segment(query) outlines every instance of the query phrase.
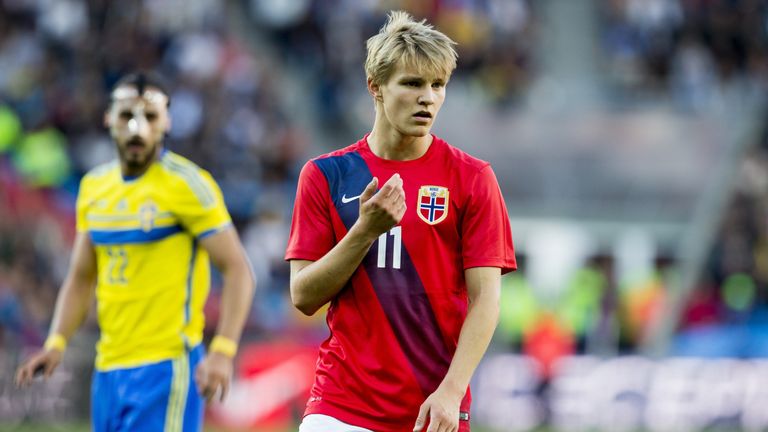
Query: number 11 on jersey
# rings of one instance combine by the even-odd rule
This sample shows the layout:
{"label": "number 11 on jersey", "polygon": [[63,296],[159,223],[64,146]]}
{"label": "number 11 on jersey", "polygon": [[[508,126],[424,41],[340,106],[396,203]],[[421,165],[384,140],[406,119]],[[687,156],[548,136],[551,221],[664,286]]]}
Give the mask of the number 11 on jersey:
{"label": "number 11 on jersey", "polygon": [[387,268],[386,260],[388,240],[388,236],[393,236],[393,241],[392,268],[397,269],[401,269],[402,230],[400,226],[395,226],[387,233],[381,234],[378,239],[378,251],[377,268]]}

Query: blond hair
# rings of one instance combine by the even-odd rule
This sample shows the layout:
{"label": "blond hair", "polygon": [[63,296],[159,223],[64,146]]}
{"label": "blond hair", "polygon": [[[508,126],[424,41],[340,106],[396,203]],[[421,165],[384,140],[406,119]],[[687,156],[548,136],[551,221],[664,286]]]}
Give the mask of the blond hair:
{"label": "blond hair", "polygon": [[439,31],[435,29],[424,20],[417,22],[407,13],[403,11],[391,11],[386,23],[377,34],[367,40],[367,57],[365,63],[365,70],[368,78],[375,84],[384,84],[391,76],[396,67],[401,64],[447,79],[456,67],[457,54],[454,48],[455,42]]}

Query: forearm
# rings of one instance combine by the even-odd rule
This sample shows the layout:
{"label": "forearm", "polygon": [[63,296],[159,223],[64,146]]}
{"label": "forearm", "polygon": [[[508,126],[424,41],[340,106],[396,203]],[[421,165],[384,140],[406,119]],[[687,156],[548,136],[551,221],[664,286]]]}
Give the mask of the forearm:
{"label": "forearm", "polygon": [[292,272],[290,287],[291,295],[294,305],[305,314],[312,315],[323,305],[335,297],[351,278],[370,248],[376,237],[355,224],[343,239],[330,250],[326,255],[296,272]]}
{"label": "forearm", "polygon": [[243,262],[232,268],[228,268],[222,272],[223,284],[221,301],[220,316],[216,334],[227,338],[235,342],[239,340],[252,303],[253,292],[255,283],[247,263],[244,259]]}
{"label": "forearm", "polygon": [[492,289],[484,290],[470,303],[465,321],[462,327],[456,350],[448,371],[441,385],[451,392],[459,394],[463,396],[470,382],[472,375],[487,349],[498,321],[499,311],[499,303],[497,290]]}
{"label": "forearm", "polygon": [[68,278],[63,285],[57,299],[53,317],[50,329],[50,334],[61,334],[65,339],[69,340],[83,323],[89,311],[93,295],[93,282],[86,280],[78,280],[74,278]]}

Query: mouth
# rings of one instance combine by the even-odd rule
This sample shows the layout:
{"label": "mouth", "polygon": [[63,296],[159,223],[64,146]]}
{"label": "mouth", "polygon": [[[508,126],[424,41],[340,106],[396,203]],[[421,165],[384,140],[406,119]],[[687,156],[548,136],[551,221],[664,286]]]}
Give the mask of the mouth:
{"label": "mouth", "polygon": [[426,122],[430,121],[432,119],[432,115],[430,112],[426,111],[419,111],[412,116],[418,120]]}
{"label": "mouth", "polygon": [[140,150],[146,147],[144,141],[140,138],[133,138],[126,142],[126,149],[133,150]]}

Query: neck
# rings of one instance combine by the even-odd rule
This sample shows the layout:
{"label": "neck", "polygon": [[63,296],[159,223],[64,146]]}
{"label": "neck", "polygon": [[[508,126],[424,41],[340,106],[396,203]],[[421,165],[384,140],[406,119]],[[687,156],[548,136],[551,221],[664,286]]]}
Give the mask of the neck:
{"label": "neck", "polygon": [[380,127],[381,123],[377,120],[374,125],[372,132],[368,136],[367,140],[369,147],[374,154],[380,158],[390,160],[405,161],[417,159],[423,156],[429,148],[434,137],[430,134],[419,137],[404,135],[393,128]]}
{"label": "neck", "polygon": [[148,169],[151,164],[152,164],[153,160],[152,160],[147,163],[141,166],[129,165],[125,162],[121,162],[121,169],[123,177],[137,177],[143,175]]}
{"label": "neck", "polygon": [[120,160],[121,170],[123,177],[138,177],[144,174],[154,162],[158,159],[160,154],[162,150],[162,146],[158,146],[155,152],[152,157],[147,160],[144,164],[140,165],[130,164],[126,161],[122,159]]}

